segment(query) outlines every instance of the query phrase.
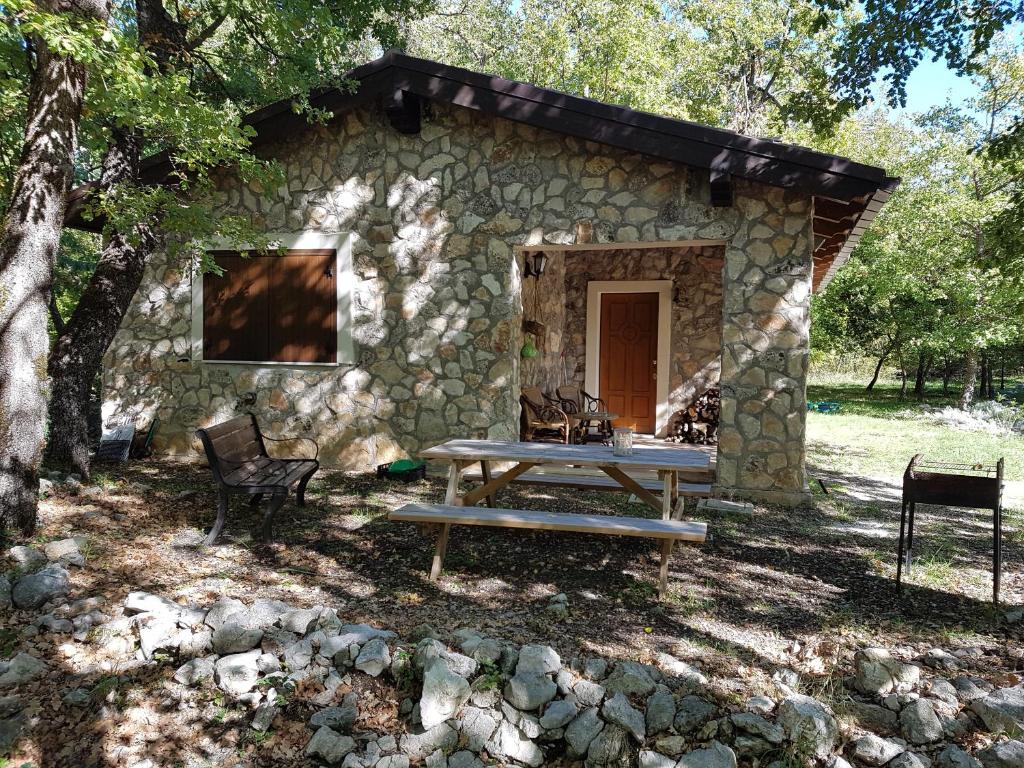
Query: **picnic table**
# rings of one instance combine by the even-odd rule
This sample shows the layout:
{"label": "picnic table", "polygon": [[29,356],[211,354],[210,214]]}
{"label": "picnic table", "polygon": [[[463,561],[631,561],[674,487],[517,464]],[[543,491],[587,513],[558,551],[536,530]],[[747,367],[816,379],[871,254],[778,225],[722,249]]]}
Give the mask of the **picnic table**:
{"label": "picnic table", "polygon": [[[580,532],[657,538],[662,540],[659,592],[664,593],[667,587],[668,561],[675,540],[702,542],[706,537],[706,524],[678,520],[680,479],[706,480],[710,469],[710,456],[700,451],[665,445],[634,446],[632,456],[615,456],[610,446],[578,444],[560,444],[461,439],[453,439],[423,451],[421,458],[448,462],[449,468],[444,505],[408,504],[390,514],[388,519],[437,525],[441,527],[430,575],[432,581],[440,576],[451,526],[455,524]],[[522,474],[534,468],[551,465],[597,468],[662,516],[660,520],[632,517],[543,512],[497,508],[496,494]],[[464,492],[459,491],[460,478],[466,468],[477,464],[481,467],[482,484]],[[656,471],[661,482],[661,497],[627,473],[641,470]],[[492,473],[492,463],[513,463],[512,467],[498,474]],[[485,499],[491,509],[479,509],[474,506]]]}
{"label": "picnic table", "polygon": [[[678,499],[678,484],[680,479],[697,481],[706,479],[710,468],[710,458],[706,453],[676,446],[647,445],[634,447],[631,456],[615,456],[611,447],[591,444],[563,444],[463,439],[453,439],[422,451],[420,457],[449,462],[449,481],[444,504],[459,506],[472,506],[487,498],[490,507],[496,506],[496,494],[521,474],[537,466],[552,465],[598,468],[657,512],[661,512],[663,520],[669,519]],[[460,494],[459,481],[463,470],[476,463],[480,464],[484,482],[481,486]],[[631,477],[627,472],[656,470],[664,491],[660,498]],[[513,467],[493,476],[491,465],[496,462],[516,462]]]}

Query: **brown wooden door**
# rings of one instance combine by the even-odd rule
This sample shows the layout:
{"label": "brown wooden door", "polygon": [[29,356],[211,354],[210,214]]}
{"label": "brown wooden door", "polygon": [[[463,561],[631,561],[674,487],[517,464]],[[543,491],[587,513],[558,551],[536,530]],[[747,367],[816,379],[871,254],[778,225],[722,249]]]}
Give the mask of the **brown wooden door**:
{"label": "brown wooden door", "polygon": [[643,433],[654,433],[656,424],[656,381],[658,314],[658,293],[606,293],[601,295],[601,319],[599,369],[600,397],[604,399],[610,411],[619,415],[616,426],[635,426],[636,431]]}

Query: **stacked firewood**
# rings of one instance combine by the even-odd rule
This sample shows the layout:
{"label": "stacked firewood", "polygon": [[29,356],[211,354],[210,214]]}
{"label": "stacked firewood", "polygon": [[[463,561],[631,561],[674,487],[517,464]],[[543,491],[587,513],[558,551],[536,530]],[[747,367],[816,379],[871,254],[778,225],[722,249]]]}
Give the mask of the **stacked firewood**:
{"label": "stacked firewood", "polygon": [[711,388],[698,397],[686,408],[676,412],[673,417],[667,439],[671,442],[699,443],[704,444],[716,442],[720,416],[720,389]]}

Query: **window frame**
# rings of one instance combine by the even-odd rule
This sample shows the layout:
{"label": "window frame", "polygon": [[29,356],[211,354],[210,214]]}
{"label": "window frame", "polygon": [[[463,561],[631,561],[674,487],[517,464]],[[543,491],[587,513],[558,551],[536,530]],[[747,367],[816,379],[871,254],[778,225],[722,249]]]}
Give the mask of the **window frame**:
{"label": "window frame", "polygon": [[[208,365],[223,365],[298,368],[327,368],[354,364],[356,360],[352,316],[352,306],[355,284],[352,262],[352,232],[326,233],[316,232],[282,233],[268,233],[271,249],[283,248],[287,250],[313,250],[330,249],[335,251],[336,297],[336,353],[334,362],[293,362],[283,361],[209,360],[204,358],[204,274],[197,269],[193,269],[191,279],[191,360]],[[254,250],[250,244],[230,243],[220,237],[203,245],[205,251],[239,251]]]}

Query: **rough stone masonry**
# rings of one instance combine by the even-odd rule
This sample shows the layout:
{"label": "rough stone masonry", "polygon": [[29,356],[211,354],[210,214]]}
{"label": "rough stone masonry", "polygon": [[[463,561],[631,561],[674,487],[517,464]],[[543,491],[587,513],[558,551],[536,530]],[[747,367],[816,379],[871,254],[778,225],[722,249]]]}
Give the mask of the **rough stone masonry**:
{"label": "rough stone masonry", "polygon": [[454,436],[516,439],[523,311],[521,265],[515,246],[542,243],[704,241],[722,250],[721,341],[722,417],[717,484],[725,492],[790,503],[805,499],[804,432],[812,237],[810,197],[736,179],[733,207],[711,207],[708,172],[583,141],[454,106],[431,103],[419,135],[399,135],[374,108],[361,108],[262,150],[281,162],[287,181],[275,190],[242,184],[230,173],[221,178],[216,201],[219,214],[244,215],[266,233],[350,232],[354,265],[353,320],[356,361],[336,366],[239,365],[205,362],[192,358],[192,263],[155,257],[105,362],[104,415],[109,424],[128,416],[162,420],[155,448],[175,455],[196,452],[193,429],[252,410],[270,435],[307,434],[320,441],[322,460],[351,468],[367,468]]}

